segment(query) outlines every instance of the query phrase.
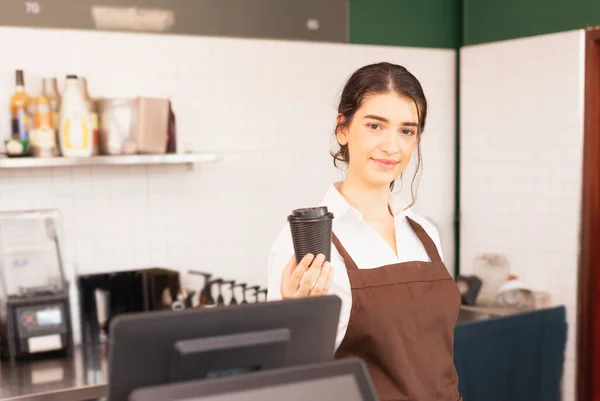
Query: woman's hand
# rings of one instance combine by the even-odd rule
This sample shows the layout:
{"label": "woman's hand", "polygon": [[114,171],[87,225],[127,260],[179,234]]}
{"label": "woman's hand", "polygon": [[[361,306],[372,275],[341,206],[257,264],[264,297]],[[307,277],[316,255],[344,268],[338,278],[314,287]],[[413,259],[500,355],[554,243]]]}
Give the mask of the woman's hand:
{"label": "woman's hand", "polygon": [[282,274],[281,287],[281,291],[282,299],[300,298],[304,297],[313,296],[327,295],[332,283],[333,274],[333,270],[329,262],[325,262],[325,257],[322,253],[315,257],[311,254],[306,254],[298,265],[296,262],[295,255],[292,256]]}

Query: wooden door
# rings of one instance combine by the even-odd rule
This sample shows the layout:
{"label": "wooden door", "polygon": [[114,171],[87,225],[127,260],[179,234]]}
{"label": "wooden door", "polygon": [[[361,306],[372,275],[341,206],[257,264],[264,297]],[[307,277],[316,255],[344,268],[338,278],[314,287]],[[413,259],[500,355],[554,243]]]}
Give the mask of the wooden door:
{"label": "wooden door", "polygon": [[577,384],[577,401],[600,401],[600,28],[586,30],[585,42],[585,106],[584,129],[583,180],[581,224],[581,241],[578,310]]}

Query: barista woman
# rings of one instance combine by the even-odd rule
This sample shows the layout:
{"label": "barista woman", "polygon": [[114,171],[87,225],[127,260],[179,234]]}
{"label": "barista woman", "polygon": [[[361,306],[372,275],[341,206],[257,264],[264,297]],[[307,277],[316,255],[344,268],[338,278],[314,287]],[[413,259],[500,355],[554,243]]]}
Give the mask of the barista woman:
{"label": "barista woman", "polygon": [[341,298],[342,305],[335,356],[339,358],[350,356],[360,357],[365,361],[381,400],[441,401],[459,401],[458,379],[453,360],[453,333],[460,305],[460,293],[442,260],[438,233],[432,225],[393,197],[390,192],[397,178],[401,176],[412,157],[416,156],[417,170],[411,186],[414,191],[415,178],[421,167],[421,140],[427,115],[427,102],[419,81],[402,66],[385,62],[361,67],[347,81],[339,103],[335,134],[340,148],[334,155],[334,164],[347,164],[347,171],[342,182],[332,184],[321,203],[334,213],[331,263],[325,262],[323,255],[307,255],[296,265],[289,227],[284,229],[275,243],[270,255],[268,292],[270,300],[334,294]]}

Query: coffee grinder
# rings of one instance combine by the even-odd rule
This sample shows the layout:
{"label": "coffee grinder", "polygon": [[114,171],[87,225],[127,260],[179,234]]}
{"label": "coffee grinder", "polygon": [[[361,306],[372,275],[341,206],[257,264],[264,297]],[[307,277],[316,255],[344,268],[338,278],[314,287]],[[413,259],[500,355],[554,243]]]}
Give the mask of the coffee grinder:
{"label": "coffee grinder", "polygon": [[66,281],[60,242],[60,213],[56,210],[36,210],[34,211],[22,211],[0,212],[0,355],[13,362],[18,358],[36,355],[45,355],[49,352],[71,353],[73,348],[71,320],[67,280]]}

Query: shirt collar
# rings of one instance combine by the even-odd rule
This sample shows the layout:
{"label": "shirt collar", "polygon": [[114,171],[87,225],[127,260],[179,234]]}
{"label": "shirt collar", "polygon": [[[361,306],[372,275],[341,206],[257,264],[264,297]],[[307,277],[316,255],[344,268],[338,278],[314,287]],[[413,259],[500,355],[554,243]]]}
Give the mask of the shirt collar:
{"label": "shirt collar", "polygon": [[[356,209],[352,207],[340,193],[339,189],[342,183],[340,180],[340,182],[336,182],[330,185],[320,206],[327,206],[329,211],[333,213],[335,218],[339,218],[350,212],[362,219],[362,214]],[[391,210],[395,217],[401,217],[410,213],[410,209],[406,208],[407,204],[401,200],[398,196],[390,192],[389,195],[389,205]]]}

